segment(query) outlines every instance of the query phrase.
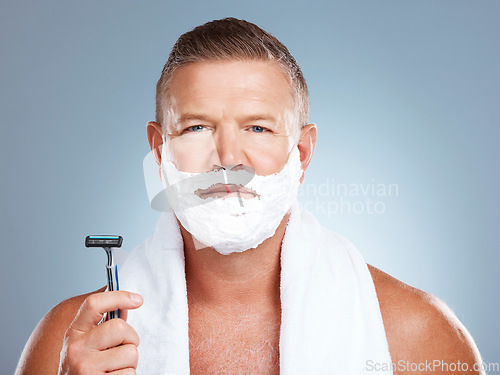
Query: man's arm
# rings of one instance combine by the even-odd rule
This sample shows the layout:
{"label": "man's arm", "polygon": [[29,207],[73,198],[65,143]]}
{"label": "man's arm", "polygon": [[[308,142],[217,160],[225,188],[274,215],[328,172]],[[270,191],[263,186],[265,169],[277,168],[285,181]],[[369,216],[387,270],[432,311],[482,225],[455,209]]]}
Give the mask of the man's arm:
{"label": "man's arm", "polygon": [[474,367],[481,364],[480,354],[470,334],[448,306],[437,297],[405,284],[372,266],[368,265],[376,288],[387,338],[392,361],[395,365],[394,373],[403,374],[442,374],[446,373],[463,374],[484,374],[484,371],[474,371]]}
{"label": "man's arm", "polygon": [[49,311],[39,323],[31,335],[21,355],[15,375],[32,374],[57,374],[59,365],[61,351],[65,334],[85,299],[92,294],[105,291],[105,287],[94,292],[74,297],[62,302]]}

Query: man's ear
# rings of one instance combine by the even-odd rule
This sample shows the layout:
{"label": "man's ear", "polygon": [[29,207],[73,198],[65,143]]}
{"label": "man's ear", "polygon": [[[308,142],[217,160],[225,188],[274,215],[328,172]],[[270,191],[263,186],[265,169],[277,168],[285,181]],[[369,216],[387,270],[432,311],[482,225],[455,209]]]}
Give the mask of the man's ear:
{"label": "man's ear", "polygon": [[301,129],[300,138],[299,137],[298,147],[300,154],[300,158],[303,171],[304,171],[301,177],[300,182],[302,184],[304,180],[306,170],[312,158],[317,138],[317,128],[315,124],[308,124]]}
{"label": "man's ear", "polygon": [[147,135],[151,151],[152,151],[154,158],[158,165],[161,165],[161,149],[163,142],[161,125],[153,121],[149,121],[147,125]]}

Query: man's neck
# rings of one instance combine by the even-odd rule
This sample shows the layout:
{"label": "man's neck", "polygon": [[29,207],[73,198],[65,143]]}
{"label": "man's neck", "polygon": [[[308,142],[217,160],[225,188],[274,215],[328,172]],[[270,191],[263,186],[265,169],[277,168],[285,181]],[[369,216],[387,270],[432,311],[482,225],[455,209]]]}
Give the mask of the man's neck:
{"label": "man's neck", "polygon": [[280,307],[280,278],[281,266],[280,261],[281,245],[290,214],[288,213],[281,222],[274,235],[266,240],[256,248],[228,255],[223,255],[211,248],[196,249],[194,237],[180,225],[184,243],[188,300],[190,304],[207,308],[230,312],[248,308],[263,312]]}

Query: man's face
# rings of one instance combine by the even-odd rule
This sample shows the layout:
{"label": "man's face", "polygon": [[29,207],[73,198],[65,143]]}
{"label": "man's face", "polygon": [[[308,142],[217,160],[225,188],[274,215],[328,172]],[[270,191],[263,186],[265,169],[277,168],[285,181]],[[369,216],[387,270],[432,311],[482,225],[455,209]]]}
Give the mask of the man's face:
{"label": "man's face", "polygon": [[181,68],[174,73],[169,86],[170,107],[166,109],[163,130],[167,135],[168,158],[176,165],[177,169],[188,172],[207,172],[219,166],[229,167],[239,164],[252,167],[257,175],[267,175],[280,171],[287,161],[289,152],[293,143],[292,130],[294,126],[292,113],[293,103],[289,81],[285,75],[275,63],[249,60],[243,61],[201,62],[190,64]]}

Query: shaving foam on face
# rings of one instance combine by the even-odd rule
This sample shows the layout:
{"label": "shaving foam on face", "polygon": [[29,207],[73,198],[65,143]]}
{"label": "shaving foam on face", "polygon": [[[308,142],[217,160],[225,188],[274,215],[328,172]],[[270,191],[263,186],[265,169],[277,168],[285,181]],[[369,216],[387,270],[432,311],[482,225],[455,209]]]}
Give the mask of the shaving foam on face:
{"label": "shaving foam on face", "polygon": [[[265,176],[256,175],[248,168],[229,170],[222,169],[203,173],[180,172],[168,158],[164,139],[162,154],[161,175],[168,201],[182,225],[188,231],[200,242],[215,249],[220,253],[226,255],[256,247],[274,234],[281,221],[292,205],[296,198],[302,174],[299,149],[296,145],[292,148],[286,164],[280,172]],[[237,185],[255,194],[239,194],[235,196],[204,197],[199,192],[212,187],[216,184]]]}

